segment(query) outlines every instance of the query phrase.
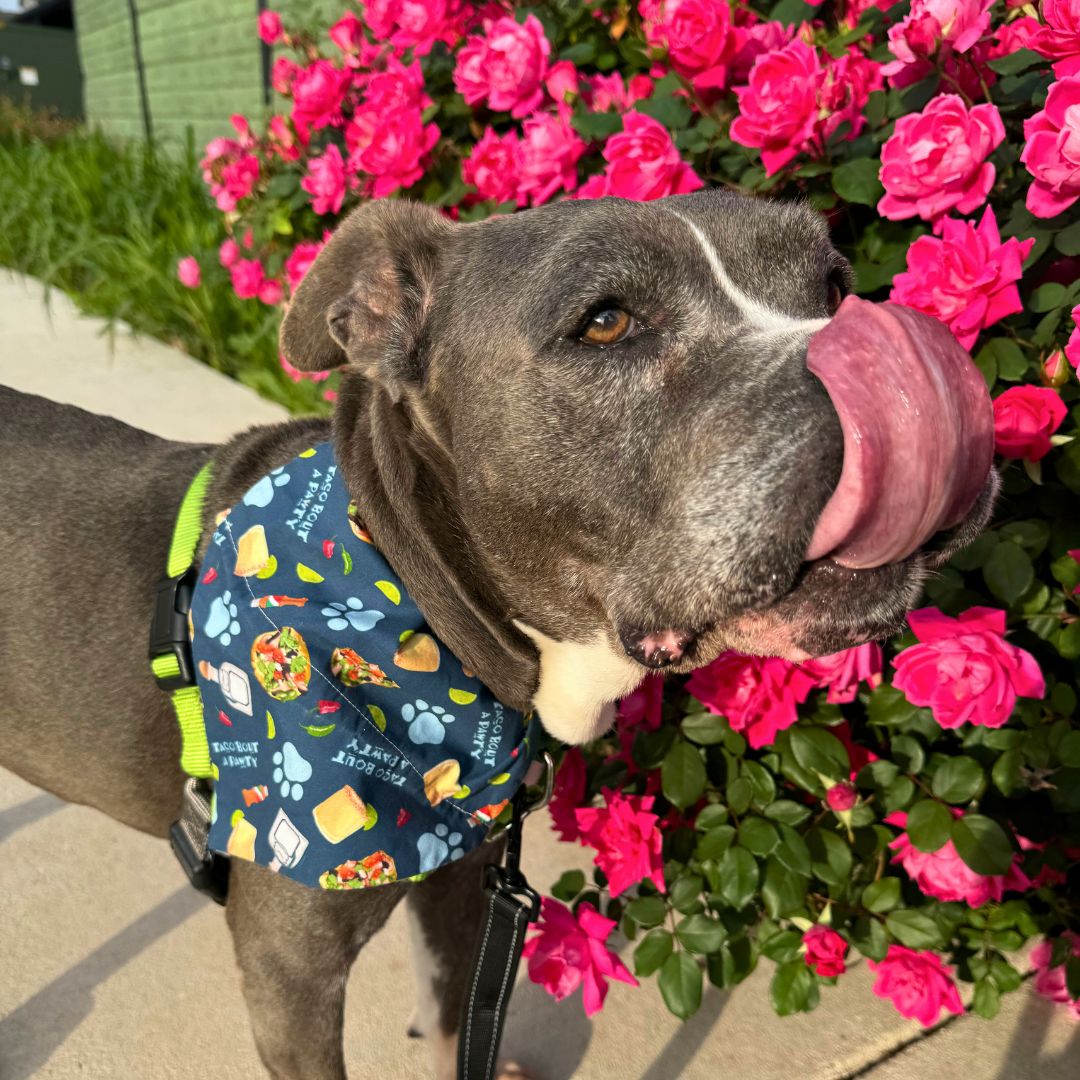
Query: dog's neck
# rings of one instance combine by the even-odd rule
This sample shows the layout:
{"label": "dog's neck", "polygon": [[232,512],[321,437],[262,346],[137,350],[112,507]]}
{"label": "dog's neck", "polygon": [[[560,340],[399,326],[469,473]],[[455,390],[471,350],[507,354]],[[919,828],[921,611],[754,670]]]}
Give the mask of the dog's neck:
{"label": "dog's neck", "polygon": [[344,372],[333,422],[334,444],[346,486],[379,550],[395,569],[436,635],[506,704],[523,712],[532,708],[539,677],[537,648],[512,624],[495,583],[470,539],[458,511],[453,470],[433,439],[401,403],[394,404],[388,393],[359,373]]}

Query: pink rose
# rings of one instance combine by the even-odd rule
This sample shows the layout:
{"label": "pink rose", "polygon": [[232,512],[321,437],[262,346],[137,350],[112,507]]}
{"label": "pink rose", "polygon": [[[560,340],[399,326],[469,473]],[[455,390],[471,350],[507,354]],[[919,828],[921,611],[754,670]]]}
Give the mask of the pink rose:
{"label": "pink rose", "polygon": [[283,95],[289,94],[296,76],[300,69],[299,65],[287,57],[282,56],[275,58],[271,71],[271,85],[276,92]]}
{"label": "pink rose", "polygon": [[510,111],[512,116],[519,118],[527,116],[539,106],[543,98],[550,44],[544,35],[542,24],[530,13],[521,25],[508,15],[485,24],[485,36],[471,36],[458,54],[453,83],[471,106],[483,101],[494,111]]}
{"label": "pink rose", "polygon": [[1030,461],[1040,461],[1052,448],[1050,437],[1060,426],[1067,414],[1067,408],[1055,389],[1023,385],[1009,388],[993,401],[996,451],[1005,458],[1024,458]]}
{"label": "pink rose", "polygon": [[856,805],[858,798],[855,787],[849,781],[841,781],[829,787],[825,796],[825,802],[829,809],[839,814],[850,810]]}
{"label": "pink rose", "polygon": [[556,104],[560,107],[570,104],[580,93],[580,81],[577,69],[571,62],[563,60],[557,63],[549,69],[544,81],[546,90]]}
{"label": "pink rose", "polygon": [[760,55],[750,72],[748,86],[735,87],[740,113],[731,123],[730,139],[744,146],[760,148],[762,161],[767,175],[773,175],[800,153],[815,146],[819,116],[819,89],[823,77],[817,50],[797,38],[777,51]]}
{"label": "pink rose", "polygon": [[601,917],[590,903],[581,903],[576,916],[559,901],[544,896],[537,933],[525,943],[522,954],[528,961],[529,978],[546,989],[559,1002],[582,986],[584,1011],[590,1017],[601,1010],[608,989],[607,980],[614,979],[637,987],[638,982],[621,961],[605,944],[617,922]]}
{"label": "pink rose", "polygon": [[395,19],[396,28],[389,41],[399,50],[412,49],[414,57],[426,56],[439,40],[451,46],[455,44],[458,38],[453,9],[456,5],[445,0],[399,0]]}
{"label": "pink rose", "polygon": [[1080,304],[1071,310],[1070,316],[1074,324],[1074,327],[1064,350],[1066,357],[1074,368],[1080,369]]}
{"label": "pink rose", "polygon": [[694,671],[685,688],[712,713],[725,716],[733,729],[745,733],[751,747],[756,749],[772,744],[778,732],[791,726],[798,719],[796,705],[804,702],[816,681],[795,665],[782,659],[747,656],[731,651],[722,654],[710,664]]}
{"label": "pink rose", "polygon": [[284,270],[290,291],[294,291],[301,282],[325,244],[318,241],[306,241],[297,244],[285,261]]}
{"label": "pink rose", "polygon": [[1034,216],[1046,218],[1053,217],[1070,207],[1080,196],[1080,108],[1080,77],[1075,76],[1062,79],[1050,86],[1044,108],[1023,122],[1026,142],[1020,158],[1034,178],[1026,196],[1026,206]]}
{"label": "pink rose", "polygon": [[819,924],[806,931],[803,936],[804,961],[815,973],[823,977],[835,977],[846,972],[845,958],[849,948],[848,944],[841,935],[829,927]]}
{"label": "pink rose", "polygon": [[350,152],[349,171],[362,171],[374,178],[372,193],[376,199],[413,185],[423,174],[427,156],[439,138],[439,128],[434,124],[423,125],[422,112],[416,107],[385,111],[372,106],[364,106],[356,111],[346,130],[346,142]]}
{"label": "pink rose", "polygon": [[294,161],[299,160],[302,148],[306,148],[308,141],[306,128],[296,129],[286,117],[280,115],[276,115],[271,118],[268,126],[271,139],[271,149],[286,161]]}
{"label": "pink rose", "polygon": [[662,852],[662,836],[657,826],[658,816],[650,812],[654,802],[652,797],[625,796],[604,788],[605,808],[584,808],[574,811],[582,842],[596,850],[595,863],[606,875],[611,895],[615,896],[645,879],[651,880],[659,891],[665,891]]}
{"label": "pink rose", "polygon": [[856,46],[852,46],[841,58],[828,64],[820,92],[821,110],[828,114],[824,119],[821,130],[823,138],[828,139],[844,124],[848,125],[845,140],[855,139],[866,125],[865,108],[871,93],[883,87],[882,66],[868,57]]}
{"label": "pink rose", "polygon": [[262,282],[258,291],[258,299],[263,303],[269,306],[277,306],[282,302],[283,296],[283,287],[278,279],[268,278]]}
{"label": "pink rose", "polygon": [[542,113],[531,116],[524,122],[519,154],[519,179],[517,195],[520,206],[527,201],[534,207],[548,201],[557,190],[572,191],[577,182],[577,162],[588,147],[578,136],[565,116]]}
{"label": "pink rose", "polygon": [[[916,81],[931,70],[928,60],[942,47],[942,56],[969,51],[989,29],[991,0],[912,0],[910,12],[904,20],[890,28],[888,33],[889,47],[896,60],[884,66],[884,72],[896,86],[904,86]],[[905,75],[905,68],[913,70],[911,75]]]}
{"label": "pink rose", "polygon": [[853,702],[860,682],[865,681],[873,689],[880,684],[883,665],[882,647],[874,641],[822,657],[803,662],[801,666],[803,671],[815,679],[818,686],[828,688],[827,701],[836,704]]}
{"label": "pink rose", "polygon": [[993,44],[989,53],[989,59],[998,59],[1025,48],[1035,49],[1034,40],[1042,29],[1038,19],[1027,15],[1009,22],[1001,24],[993,33]]}
{"label": "pink rose", "polygon": [[548,808],[554,830],[564,842],[572,842],[580,839],[580,832],[576,816],[576,812],[585,800],[587,776],[585,760],[580,748],[572,747],[566,750],[557,770],[551,798]]}
{"label": "pink rose", "polygon": [[231,237],[223,241],[219,248],[219,262],[225,268],[231,268],[240,257],[240,248],[236,241]]}
{"label": "pink rose", "polygon": [[500,137],[489,125],[483,135],[475,144],[470,154],[462,163],[462,180],[476,188],[480,200],[494,200],[500,204],[516,199],[519,180],[517,158],[520,139],[513,130]]}
{"label": "pink rose", "polygon": [[759,21],[751,25],[740,25],[736,27],[737,50],[732,60],[731,73],[731,84],[741,84],[747,82],[751,71],[758,57],[779,51],[792,40],[796,32],[795,26],[788,27],[777,21]]}
{"label": "pink rose", "polygon": [[942,728],[954,729],[967,722],[991,728],[1001,727],[1010,717],[1018,696],[1041,698],[1045,695],[1045,681],[1035,657],[1005,640],[1006,612],[974,606],[953,619],[930,607],[910,612],[907,620],[919,643],[904,650],[892,661],[897,671],[892,683],[913,705],[930,708],[936,721]]}
{"label": "pink rose", "polygon": [[1034,239],[1021,241],[1013,237],[1002,243],[996,219],[991,208],[987,207],[978,225],[945,217],[941,222],[941,236],[922,236],[913,243],[907,252],[907,270],[894,278],[890,299],[935,317],[947,325],[966,350],[973,346],[981,330],[1008,315],[1023,310],[1016,284],[1022,274],[1022,263],[1034,244]]}
{"label": "pink rose", "polygon": [[894,221],[917,216],[931,222],[954,208],[964,214],[971,213],[985,201],[995,178],[995,168],[986,159],[1005,137],[1004,126],[997,108],[991,104],[976,105],[969,110],[956,94],[942,94],[932,100],[922,112],[903,116],[897,120],[894,133],[882,147],[880,176],[886,192],[877,205],[879,213]]}
{"label": "pink rose", "polygon": [[385,70],[372,75],[367,85],[364,104],[381,112],[387,112],[404,108],[422,110],[433,103],[426,93],[423,72],[419,61],[414,61],[407,66],[392,57],[387,62]]}
{"label": "pink rose", "polygon": [[1070,363],[1075,367],[1076,363],[1069,358],[1068,353],[1070,349],[1075,350],[1077,343],[1073,340],[1080,337],[1075,327],[1065,350],[1055,350],[1044,361],[1042,367],[1044,379],[1053,387],[1059,388],[1067,383],[1069,379]]}
{"label": "pink rose", "polygon": [[[1071,1016],[1080,1021],[1080,998],[1074,998],[1069,994],[1066,983],[1066,967],[1064,963],[1054,967],[1050,967],[1053,949],[1052,939],[1043,939],[1030,953],[1030,962],[1035,971],[1034,988],[1039,995],[1066,1006]],[[1063,935],[1071,944],[1071,956],[1080,958],[1080,936],[1066,930]]]}
{"label": "pink rose", "polygon": [[345,196],[346,186],[345,164],[337,144],[331,144],[321,156],[309,159],[307,175],[301,180],[301,188],[312,196],[312,205],[316,214],[337,214],[340,210]]}
{"label": "pink rose", "polygon": [[350,87],[352,79],[350,72],[339,68],[327,60],[317,60],[307,67],[297,70],[292,86],[293,107],[291,116],[297,125],[309,125],[316,129],[340,122],[342,101]]}
{"label": "pink rose", "polygon": [[[1006,890],[1025,892],[1033,885],[1020,867],[1021,855],[1017,853],[1006,875],[987,876],[978,874],[964,863],[950,839],[940,850],[930,853],[922,852],[911,843],[905,831],[888,845],[895,852],[890,862],[900,865],[911,879],[925,895],[946,902],[964,902],[974,909],[992,901],[1000,902]],[[898,811],[885,816],[885,822],[901,829],[906,829],[907,813]],[[964,815],[960,810],[951,809],[953,816],[958,819]]]}
{"label": "pink rose", "polygon": [[198,261],[191,255],[180,259],[177,265],[177,277],[181,284],[190,289],[198,288],[201,282],[201,273]]}
{"label": "pink rose", "polygon": [[242,299],[257,298],[265,280],[263,265],[259,259],[238,259],[230,266],[230,274],[235,294]]}
{"label": "pink rose", "polygon": [[220,210],[227,212],[233,210],[239,201],[250,196],[259,177],[259,160],[253,155],[247,154],[223,168],[221,176],[222,182],[215,199]]}
{"label": "pink rose", "polygon": [[953,969],[944,965],[940,957],[929,951],[920,952],[898,945],[890,945],[886,957],[878,962],[868,960],[868,968],[877,975],[872,992],[881,999],[890,1000],[902,1016],[918,1020],[925,1027],[931,1027],[936,1021],[942,1007],[954,1014],[962,1014],[963,1008],[953,977]]}
{"label": "pink rose", "polygon": [[690,80],[697,91],[722,90],[729,84],[729,69],[737,48],[737,39],[728,0],[667,0],[662,9],[662,19],[653,35],[657,43],[666,43],[671,64],[677,72]]}
{"label": "pink rose", "polygon": [[592,110],[598,112],[613,111],[626,112],[636,101],[650,98],[654,87],[653,81],[646,75],[636,75],[632,77],[628,87],[617,70],[608,75],[598,74],[591,77],[586,85],[585,94],[586,101]]}
{"label": "pink rose", "polygon": [[648,731],[654,731],[661,726],[663,718],[662,712],[664,683],[662,676],[648,675],[642,682],[637,689],[618,703],[617,713],[620,730],[632,730],[643,728]]}
{"label": "pink rose", "polygon": [[393,33],[402,0],[364,0],[364,14],[365,20],[374,38],[381,41],[389,40]]}
{"label": "pink rose", "polygon": [[704,184],[691,167],[683,161],[666,128],[653,118],[637,112],[627,112],[623,120],[623,130],[611,136],[603,146],[603,156],[607,162],[605,194],[623,198],[644,201],[696,191]]}
{"label": "pink rose", "polygon": [[354,56],[360,53],[366,43],[363,23],[352,11],[348,11],[330,28],[329,33],[330,40],[347,56]]}
{"label": "pink rose", "polygon": [[1041,10],[1045,25],[1033,35],[1027,46],[1044,56],[1059,61],[1053,65],[1055,73],[1059,78],[1080,74],[1080,2],[1076,0],[1043,0]]}
{"label": "pink rose", "polygon": [[258,35],[265,45],[273,45],[281,39],[284,33],[281,17],[277,12],[269,10],[262,10],[258,18]]}

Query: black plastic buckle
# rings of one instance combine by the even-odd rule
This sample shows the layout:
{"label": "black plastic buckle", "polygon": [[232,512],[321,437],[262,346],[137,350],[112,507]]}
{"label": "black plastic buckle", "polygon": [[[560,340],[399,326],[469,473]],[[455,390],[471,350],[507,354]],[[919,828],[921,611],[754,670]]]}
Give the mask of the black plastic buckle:
{"label": "black plastic buckle", "polygon": [[193,887],[223,906],[226,902],[228,890],[229,859],[217,853],[207,850],[200,854],[193,846],[180,821],[170,827],[170,846]]}
{"label": "black plastic buckle", "polygon": [[485,888],[513,900],[528,910],[530,924],[539,920],[541,905],[541,897],[527,882],[523,875],[516,873],[496,864],[488,864],[485,869]]}
{"label": "black plastic buckle", "polygon": [[192,567],[177,577],[165,578],[156,584],[148,654],[151,661],[163,655],[174,655],[180,671],[177,675],[155,676],[159,687],[169,692],[196,684],[193,660],[188,629],[188,616],[197,575],[196,567]]}

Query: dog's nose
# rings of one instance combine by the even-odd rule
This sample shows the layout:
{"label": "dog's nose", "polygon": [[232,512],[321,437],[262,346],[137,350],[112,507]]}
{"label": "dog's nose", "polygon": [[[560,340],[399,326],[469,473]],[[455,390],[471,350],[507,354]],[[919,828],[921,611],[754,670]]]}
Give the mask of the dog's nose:
{"label": "dog's nose", "polygon": [[662,669],[679,662],[698,636],[698,631],[671,627],[655,630],[649,630],[638,628],[622,627],[619,631],[620,640],[627,654],[642,665],[651,669]]}

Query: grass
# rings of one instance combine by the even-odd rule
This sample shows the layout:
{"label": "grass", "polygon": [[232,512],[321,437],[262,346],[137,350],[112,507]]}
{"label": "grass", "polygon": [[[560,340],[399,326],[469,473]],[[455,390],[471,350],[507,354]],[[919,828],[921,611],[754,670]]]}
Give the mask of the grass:
{"label": "grass", "polygon": [[[295,411],[324,411],[320,387],[307,382],[296,385],[283,374],[277,360],[278,310],[236,298],[215,256],[223,235],[221,217],[202,185],[195,150],[190,144],[183,154],[165,154],[138,142],[121,143],[71,124],[25,113],[0,100],[0,263],[69,293],[83,311],[112,321],[123,320],[138,332],[162,339]],[[195,255],[203,268],[204,285],[192,291],[176,280],[176,262],[184,255]]]}

